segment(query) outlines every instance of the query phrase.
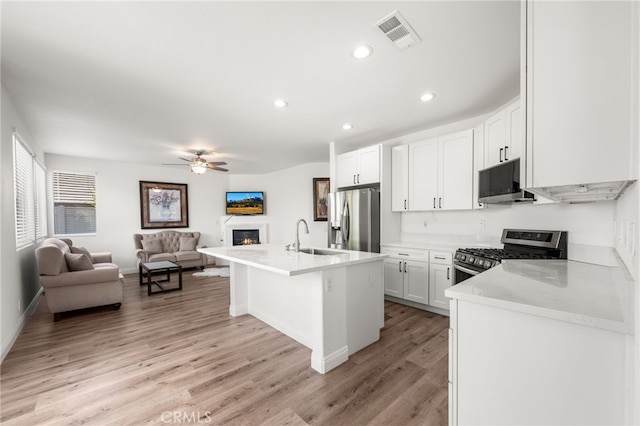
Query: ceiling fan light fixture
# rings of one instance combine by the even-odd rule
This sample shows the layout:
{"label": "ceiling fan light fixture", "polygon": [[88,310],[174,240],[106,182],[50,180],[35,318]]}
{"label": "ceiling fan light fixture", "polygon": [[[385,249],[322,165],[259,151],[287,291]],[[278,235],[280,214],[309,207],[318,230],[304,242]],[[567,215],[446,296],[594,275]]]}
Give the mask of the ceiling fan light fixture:
{"label": "ceiling fan light fixture", "polygon": [[200,175],[205,173],[207,169],[206,164],[192,163],[190,166],[191,172],[195,174]]}

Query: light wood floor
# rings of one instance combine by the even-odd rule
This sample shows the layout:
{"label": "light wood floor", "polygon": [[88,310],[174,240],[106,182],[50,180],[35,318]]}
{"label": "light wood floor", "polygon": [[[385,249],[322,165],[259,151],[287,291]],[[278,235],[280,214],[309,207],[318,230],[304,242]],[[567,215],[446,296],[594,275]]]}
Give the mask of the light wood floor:
{"label": "light wood floor", "polygon": [[392,303],[385,305],[386,322],[380,341],[351,356],[347,362],[323,376],[310,368],[310,350],[251,316],[231,317],[228,313],[229,297],[228,278],[197,278],[184,271],[184,291],[148,297],[145,287],[139,287],[136,275],[127,276],[124,303],[119,311],[103,308],[67,314],[55,324],[43,298],[1,366],[1,423],[8,425],[76,425],[205,424],[258,425],[446,425],[447,421],[448,318]]}

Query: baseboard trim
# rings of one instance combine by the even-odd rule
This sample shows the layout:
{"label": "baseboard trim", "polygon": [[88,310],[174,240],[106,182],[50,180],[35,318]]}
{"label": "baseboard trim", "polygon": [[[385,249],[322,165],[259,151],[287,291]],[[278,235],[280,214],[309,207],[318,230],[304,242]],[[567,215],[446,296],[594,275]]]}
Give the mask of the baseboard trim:
{"label": "baseboard trim", "polygon": [[313,351],[311,355],[311,367],[315,370],[323,374],[324,374],[330,371],[348,360],[348,352],[349,354],[348,346],[345,346],[322,358],[322,354],[318,354],[317,351]]}
{"label": "baseboard trim", "polygon": [[2,343],[2,350],[1,354],[0,363],[2,363],[14,344],[29,318],[35,311],[43,293],[43,289],[41,286],[38,291],[26,309],[21,316],[14,330],[10,335],[8,340]]}

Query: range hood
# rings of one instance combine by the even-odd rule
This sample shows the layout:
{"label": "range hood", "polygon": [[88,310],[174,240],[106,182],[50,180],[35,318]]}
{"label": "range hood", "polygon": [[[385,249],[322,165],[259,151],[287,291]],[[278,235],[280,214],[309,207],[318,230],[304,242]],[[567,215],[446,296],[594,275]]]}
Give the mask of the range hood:
{"label": "range hood", "polygon": [[631,185],[636,181],[634,180],[620,181],[599,183],[581,184],[536,188],[527,189],[534,193],[558,202],[574,203],[599,201],[608,200],[617,200],[622,193]]}
{"label": "range hood", "polygon": [[536,201],[533,193],[526,191],[522,189],[516,192],[513,192],[500,195],[495,195],[484,197],[479,198],[479,203],[490,204],[507,204],[525,202],[531,202]]}

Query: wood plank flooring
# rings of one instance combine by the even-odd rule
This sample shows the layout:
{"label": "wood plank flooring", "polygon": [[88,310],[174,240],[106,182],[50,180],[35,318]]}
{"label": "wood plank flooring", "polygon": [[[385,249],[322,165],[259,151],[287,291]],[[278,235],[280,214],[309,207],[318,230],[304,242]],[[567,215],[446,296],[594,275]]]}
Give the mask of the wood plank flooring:
{"label": "wood plank flooring", "polygon": [[310,368],[310,350],[251,316],[231,317],[228,312],[229,300],[228,278],[194,277],[188,269],[184,274],[184,291],[148,296],[146,286],[139,287],[137,275],[127,275],[124,301],[119,312],[106,307],[65,314],[55,324],[43,298],[1,366],[0,377],[0,422],[4,425],[145,425],[168,424],[292,425],[444,425],[447,421],[448,318],[390,302],[385,305],[386,322],[379,341],[355,354],[345,363],[323,376]]}

